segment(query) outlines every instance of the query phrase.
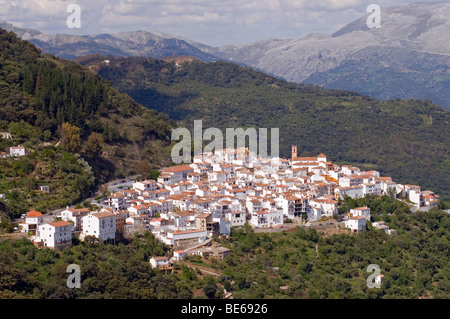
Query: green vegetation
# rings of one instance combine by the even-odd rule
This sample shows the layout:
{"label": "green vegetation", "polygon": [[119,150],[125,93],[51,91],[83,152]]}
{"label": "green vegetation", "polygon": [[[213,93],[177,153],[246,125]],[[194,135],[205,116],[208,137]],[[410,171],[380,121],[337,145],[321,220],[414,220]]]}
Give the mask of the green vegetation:
{"label": "green vegetation", "polygon": [[[31,152],[24,157],[0,159],[0,193],[6,194],[6,201],[0,200],[1,230],[12,231],[11,218],[32,208],[43,211],[82,201],[98,183],[135,173],[145,173],[152,178],[158,178],[157,168],[169,164],[170,131],[174,124],[162,111],[189,128],[195,119],[203,119],[205,127],[280,127],[281,156],[289,157],[291,143],[300,145],[300,155],[316,155],[324,151],[332,161],[357,163],[362,168],[376,169],[402,183],[416,184],[434,191],[446,199],[450,197],[449,113],[425,101],[379,101],[346,91],[328,91],[312,86],[291,84],[238,65],[220,62],[206,64],[196,61],[184,63],[178,68],[174,63],[142,58],[112,58],[109,65],[101,64],[102,57],[90,57],[79,60],[103,77],[112,81],[121,94],[107,82],[80,65],[48,55],[41,55],[34,46],[0,29],[0,130],[11,132],[14,140],[0,140],[0,150],[5,151],[12,145],[23,144]],[[223,272],[224,276],[214,279],[186,266],[176,266],[173,274],[165,274],[150,268],[148,257],[168,254],[168,248],[148,233],[127,244],[104,244],[88,239],[60,252],[37,248],[25,240],[0,240],[0,298],[222,298],[224,288],[238,298],[443,298],[450,293],[449,260],[450,215],[435,208],[431,212],[411,214],[406,204],[386,196],[379,198],[343,199],[341,214],[352,207],[367,205],[373,210],[373,220],[383,220],[399,233],[393,237],[372,228],[357,235],[334,235],[325,237],[311,228],[270,234],[255,234],[249,227],[234,230],[232,238],[219,241],[233,252],[223,260],[192,261],[200,267],[208,265]],[[66,287],[67,265],[77,263],[83,272],[81,289],[70,289]],[[368,264],[378,264],[384,276],[381,289],[368,289],[366,283]],[[51,187],[48,193],[38,190],[43,184]],[[144,108],[125,93],[129,94],[152,110]],[[448,204],[441,201],[438,208],[448,208]]]}
{"label": "green vegetation", "polygon": [[164,112],[183,126],[192,128],[194,120],[202,119],[204,128],[210,127],[227,128],[247,127],[280,128],[280,155],[289,158],[291,144],[299,145],[299,156],[315,156],[323,152],[330,160],[339,164],[352,163],[363,169],[378,170],[385,176],[390,176],[399,183],[420,185],[424,189],[430,189],[446,200],[450,199],[449,149],[450,143],[450,113],[428,101],[411,100],[381,101],[348,91],[326,90],[316,86],[289,83],[245,67],[223,62],[205,63],[198,61],[185,62],[177,67],[173,62],[143,58],[110,58],[111,62],[107,65],[101,62],[105,57],[89,56],[77,60],[84,65],[88,65],[101,76],[111,81],[119,91],[128,93],[138,102],[149,108]]}
{"label": "green vegetation", "polygon": [[[218,268],[224,270],[224,275],[233,279],[234,283],[231,287],[234,298],[351,298],[447,298],[450,291],[450,282],[448,278],[450,261],[449,241],[450,229],[450,215],[436,209],[432,211],[414,214],[398,213],[385,219],[387,225],[398,231],[398,235],[388,236],[381,230],[371,230],[355,235],[339,234],[325,237],[311,228],[306,229],[300,228],[291,233],[255,234],[251,228],[239,229],[234,232],[231,240],[223,240],[222,244],[232,249],[232,254],[223,261],[217,261]],[[384,277],[380,289],[371,289],[367,287],[366,281],[370,273],[365,272],[370,264],[378,264]]]}
{"label": "green vegetation", "polygon": [[[92,167],[80,154],[68,152],[61,147],[56,148],[51,144],[45,144],[39,139],[40,129],[21,120],[17,122],[11,122],[8,127],[1,128],[10,132],[15,137],[11,140],[0,140],[0,149],[8,150],[10,146],[22,144],[28,151],[26,156],[15,158],[0,158],[0,194],[6,195],[0,210],[5,216],[3,222],[5,223],[32,209],[44,212],[53,209],[64,207],[83,200],[93,191],[96,181]],[[11,231],[13,227],[3,227],[3,231]],[[40,186],[48,186],[48,190],[41,190]]]}
{"label": "green vegetation", "polygon": [[[429,212],[410,214],[401,212],[384,219],[387,225],[398,231],[398,235],[388,236],[381,230],[369,230],[356,235],[339,234],[326,237],[311,228],[306,229],[299,227],[294,232],[266,233],[257,234],[249,227],[234,230],[231,239],[221,239],[221,245],[231,248],[231,255],[222,260],[211,259],[204,264],[223,272],[223,276],[215,278],[182,264],[176,264],[172,274],[165,274],[150,268],[149,257],[168,253],[168,247],[160,243],[149,233],[136,238],[129,244],[105,244],[89,240],[78,242],[72,247],[59,252],[48,249],[38,249],[27,240],[5,240],[0,242],[0,298],[212,298],[222,298],[224,288],[236,298],[314,298],[354,298],[448,298],[450,290],[449,272],[450,262],[449,240],[450,232],[450,215],[436,209]],[[384,276],[380,290],[367,288],[367,267],[371,264],[378,264]],[[74,263],[81,267],[81,289],[70,289],[66,287],[67,266]]]}
{"label": "green vegetation", "polygon": [[380,197],[376,197],[367,195],[363,198],[354,199],[347,196],[345,198],[339,205],[339,213],[348,213],[352,209],[365,206],[369,208],[372,216],[380,214],[385,216],[389,214],[402,213],[411,213],[410,207],[404,202],[388,196],[384,195]]}
{"label": "green vegetation", "polygon": [[[113,179],[135,174],[148,173],[153,170],[170,164],[170,131],[174,124],[167,115],[146,108],[138,104],[126,94],[118,93],[109,83],[78,64],[48,55],[42,55],[36,47],[26,41],[22,41],[13,33],[0,29],[0,131],[11,132],[13,140],[0,140],[0,151],[9,153],[9,147],[22,144],[32,153],[18,160],[0,159],[0,193],[6,193],[6,211],[16,215],[30,209],[46,210],[79,202],[97,185]],[[40,184],[50,186],[50,194],[39,194],[36,190]]]}
{"label": "green vegetation", "polygon": [[[136,237],[131,244],[127,245],[120,244],[116,245],[85,241],[59,252],[48,249],[38,249],[25,239],[16,241],[9,240],[0,242],[0,299],[23,298],[67,299],[78,298],[96,298],[128,299],[155,298],[161,299],[190,298],[192,293],[184,282],[174,275],[165,275],[158,271],[151,269],[149,258],[153,255],[162,255],[168,249],[148,233],[141,238]],[[69,275],[66,271],[69,264],[76,264],[80,266],[81,274],[81,289],[69,289],[65,283]]]}
{"label": "green vegetation", "polygon": [[[94,185],[95,178],[91,168],[84,159],[77,154],[73,154],[62,150],[56,150],[51,147],[45,147],[19,159],[0,159],[0,193],[6,194],[6,201],[8,204],[8,212],[11,217],[16,217],[25,212],[32,209],[44,212],[47,210],[60,208],[82,200],[88,196]],[[42,192],[39,186],[49,186],[49,192]]]}

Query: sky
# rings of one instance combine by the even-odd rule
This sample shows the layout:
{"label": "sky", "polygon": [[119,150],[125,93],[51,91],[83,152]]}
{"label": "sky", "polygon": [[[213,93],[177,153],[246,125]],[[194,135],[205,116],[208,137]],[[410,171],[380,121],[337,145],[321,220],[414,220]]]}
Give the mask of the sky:
{"label": "sky", "polygon": [[[114,33],[128,31],[144,30],[149,32],[158,30],[170,34],[184,37],[213,46],[254,42],[268,38],[297,38],[310,33],[333,33],[348,23],[368,14],[366,10],[370,4],[378,4],[381,8],[409,3],[404,0],[0,0],[0,19],[22,28],[33,28],[45,33],[58,33],[84,35],[89,34]],[[80,7],[79,28],[69,28],[67,24],[68,17],[75,13],[71,9],[68,13],[67,9],[72,3]],[[437,2],[421,0],[420,2]]]}

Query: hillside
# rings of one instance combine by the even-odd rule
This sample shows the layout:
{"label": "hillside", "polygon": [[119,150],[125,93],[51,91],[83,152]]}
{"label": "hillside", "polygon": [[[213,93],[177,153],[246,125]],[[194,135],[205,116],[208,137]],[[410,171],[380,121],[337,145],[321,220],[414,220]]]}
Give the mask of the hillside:
{"label": "hillside", "polygon": [[[8,202],[22,203],[21,210],[37,205],[43,210],[77,202],[88,195],[94,185],[116,178],[138,173],[145,173],[152,169],[170,164],[168,149],[170,142],[170,131],[174,123],[164,114],[149,110],[138,104],[127,95],[117,92],[109,83],[78,64],[48,55],[43,55],[30,43],[19,39],[14,33],[0,29],[0,131],[12,133],[13,140],[0,140],[0,151],[8,152],[9,147],[23,144],[31,153],[19,160],[1,159],[0,193],[6,193]],[[35,190],[40,184],[49,185],[51,190],[49,194],[38,194]],[[83,171],[92,173],[96,180],[83,176]],[[12,213],[20,213],[18,209]]]}
{"label": "hillside", "polygon": [[299,156],[315,156],[323,151],[331,161],[341,163],[351,162],[362,168],[379,170],[383,175],[390,175],[397,182],[415,184],[435,191],[448,200],[450,196],[450,114],[437,105],[417,100],[380,101],[348,91],[326,90],[316,86],[289,83],[256,71],[230,63],[221,62],[207,63],[196,61],[186,62],[177,67],[174,62],[142,58],[113,58],[108,65],[101,63],[104,57],[90,56],[77,60],[112,82],[119,91],[128,93],[138,102],[149,108],[167,113],[173,119],[188,127],[193,126],[193,120],[202,119],[204,129],[208,127],[228,128],[249,127],[280,128],[280,152],[283,157],[289,157],[291,144],[299,144]]}
{"label": "hillside", "polygon": [[[29,240],[4,240],[0,242],[0,299],[24,298],[43,299],[128,299],[222,298],[224,289],[233,294],[233,299],[394,299],[409,298],[444,299],[448,297],[449,247],[448,243],[450,215],[435,209],[433,211],[414,214],[404,213],[375,217],[398,231],[397,236],[388,236],[381,230],[370,229],[355,235],[345,234],[325,236],[313,228],[298,228],[292,232],[266,233],[256,233],[249,227],[235,230],[231,238],[220,241],[223,246],[231,249],[231,254],[223,260],[211,258],[203,260],[198,256],[188,256],[190,264],[199,264],[198,269],[189,268],[181,263],[174,264],[174,273],[163,273],[151,268],[148,258],[154,255],[162,255],[169,250],[149,233],[134,239],[130,245],[97,244],[84,241],[62,251],[36,248]],[[73,263],[81,267],[81,289],[71,289],[66,286],[66,266]],[[383,276],[381,289],[368,289],[367,284],[369,264],[379,265]],[[200,270],[205,263],[225,275],[214,278]],[[378,203],[385,207],[386,203]]]}

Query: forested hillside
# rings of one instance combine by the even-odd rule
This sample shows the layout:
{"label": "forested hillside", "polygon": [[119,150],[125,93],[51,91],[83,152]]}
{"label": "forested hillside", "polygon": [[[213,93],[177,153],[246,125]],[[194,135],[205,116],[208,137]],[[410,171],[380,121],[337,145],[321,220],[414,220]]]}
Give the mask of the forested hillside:
{"label": "forested hillside", "polygon": [[[397,236],[388,236],[381,230],[370,229],[356,235],[342,234],[326,237],[312,228],[305,229],[301,227],[294,231],[269,234],[257,234],[249,227],[234,231],[231,238],[221,240],[222,245],[231,248],[231,254],[223,260],[210,259],[203,260],[198,256],[188,257],[191,264],[207,265],[223,273],[220,277],[214,278],[200,271],[177,263],[172,274],[165,274],[151,268],[148,260],[150,256],[167,254],[168,247],[162,244],[149,233],[127,245],[102,244],[90,240],[78,243],[60,252],[49,249],[38,249],[27,239],[0,241],[0,298],[40,298],[51,299],[74,298],[116,299],[165,298],[223,298],[224,287],[235,299],[250,298],[338,299],[447,298],[450,290],[449,273],[449,249],[448,240],[450,225],[450,214],[437,210],[409,214],[397,209],[398,202],[393,205],[385,199],[366,199],[359,200],[358,204],[368,204],[379,216],[374,213],[374,220],[384,220],[388,226],[399,231]],[[65,268],[73,262],[81,267],[81,289],[71,289],[66,286],[67,273]],[[369,275],[366,268],[371,264],[378,265],[383,276],[381,288],[368,289],[367,282]],[[394,215],[389,213],[393,209],[399,212]]]}
{"label": "forested hillside", "polygon": [[104,78],[110,80],[119,91],[128,93],[138,102],[149,108],[164,112],[183,126],[191,127],[194,120],[203,119],[203,128],[212,127],[224,128],[251,127],[280,128],[280,154],[289,158],[291,144],[298,144],[300,156],[315,156],[323,152],[332,161],[340,163],[354,163],[364,169],[375,169],[401,183],[416,184],[439,193],[446,200],[450,200],[450,113],[429,101],[411,100],[397,100],[381,101],[348,91],[326,90],[316,86],[289,83],[248,68],[225,62],[204,63],[193,59],[182,63],[144,58],[129,58],[107,57],[112,61],[108,64],[102,63],[105,58],[100,56],[89,56],[78,59],[79,63],[90,66],[92,70]]}
{"label": "forested hillside", "polygon": [[[29,154],[19,160],[0,159],[0,193],[6,194],[9,208],[16,214],[30,208],[43,210],[77,202],[86,197],[96,184],[131,174],[147,172],[151,169],[169,164],[170,131],[174,123],[164,114],[145,108],[137,103],[126,94],[119,93],[107,82],[78,64],[60,59],[50,55],[42,55],[32,44],[21,40],[13,33],[0,29],[0,131],[11,133],[13,139],[0,140],[0,151],[8,153],[9,147],[21,144],[27,148]],[[51,189],[47,195],[37,192],[39,185],[48,185]],[[15,204],[21,206],[13,210]]]}

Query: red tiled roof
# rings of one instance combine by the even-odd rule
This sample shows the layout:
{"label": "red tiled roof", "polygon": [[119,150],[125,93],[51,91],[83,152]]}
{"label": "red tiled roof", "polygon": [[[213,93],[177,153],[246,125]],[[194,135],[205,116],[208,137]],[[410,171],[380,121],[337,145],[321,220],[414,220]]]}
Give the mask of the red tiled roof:
{"label": "red tiled roof", "polygon": [[27,211],[27,216],[25,217],[38,217],[42,216],[42,213],[41,213],[37,211],[29,211],[28,213]]}
{"label": "red tiled roof", "polygon": [[193,170],[193,168],[188,165],[182,165],[180,166],[176,166],[165,169],[164,172],[180,172],[189,170]]}
{"label": "red tiled roof", "polygon": [[48,224],[51,225],[55,227],[60,227],[72,225],[71,223],[64,221],[56,221],[58,222],[53,222]]}

